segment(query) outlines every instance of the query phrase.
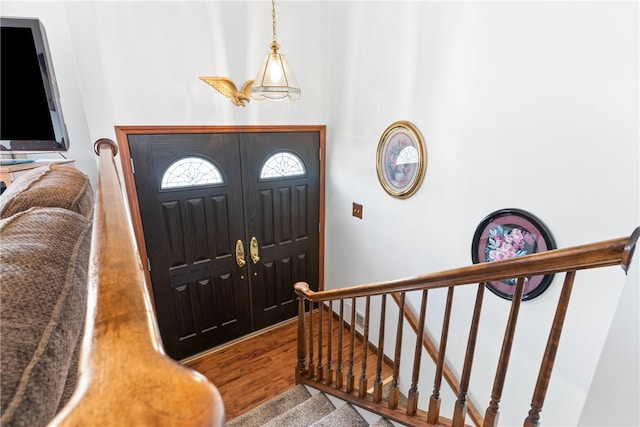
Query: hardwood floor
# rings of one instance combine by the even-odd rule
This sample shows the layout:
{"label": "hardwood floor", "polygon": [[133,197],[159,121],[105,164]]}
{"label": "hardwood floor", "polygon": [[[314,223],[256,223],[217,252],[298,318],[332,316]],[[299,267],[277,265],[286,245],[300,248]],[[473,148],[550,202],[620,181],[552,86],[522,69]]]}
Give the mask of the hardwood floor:
{"label": "hardwood floor", "polygon": [[[224,402],[227,421],[228,421],[295,386],[295,369],[297,361],[297,319],[295,318],[281,324],[233,343],[219,347],[207,353],[185,361],[185,365],[203,374],[218,388]],[[369,351],[367,364],[369,378],[375,378],[376,355]],[[349,339],[345,333],[343,345],[345,362],[348,356]],[[383,378],[390,377],[392,369],[387,364],[383,364]],[[358,360],[362,352],[362,344],[356,345],[354,360]],[[335,338],[339,332],[338,321],[333,321]],[[334,353],[337,348],[337,338],[334,339]],[[330,315],[325,312],[325,320]]]}

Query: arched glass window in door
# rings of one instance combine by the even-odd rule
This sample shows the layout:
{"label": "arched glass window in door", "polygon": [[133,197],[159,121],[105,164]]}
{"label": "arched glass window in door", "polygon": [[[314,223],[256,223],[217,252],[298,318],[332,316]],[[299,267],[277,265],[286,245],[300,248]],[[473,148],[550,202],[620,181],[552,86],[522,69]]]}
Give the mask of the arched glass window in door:
{"label": "arched glass window in door", "polygon": [[303,161],[295,154],[287,151],[283,151],[275,154],[268,158],[264,163],[260,173],[260,179],[268,179],[297,176],[301,176],[306,174],[306,170]]}
{"label": "arched glass window in door", "polygon": [[167,189],[198,186],[225,183],[220,171],[212,162],[200,157],[187,157],[178,160],[173,163],[166,169],[161,182],[161,189]]}

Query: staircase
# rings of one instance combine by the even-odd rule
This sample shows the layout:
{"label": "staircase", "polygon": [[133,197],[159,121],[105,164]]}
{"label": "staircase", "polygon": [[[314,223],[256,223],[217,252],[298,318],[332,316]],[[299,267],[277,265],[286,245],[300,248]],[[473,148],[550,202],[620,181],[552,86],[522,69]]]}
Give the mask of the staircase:
{"label": "staircase", "polygon": [[228,422],[227,427],[368,427],[391,427],[395,425],[386,419],[364,411],[360,412],[351,405],[313,389],[309,389],[302,384],[297,386]]}
{"label": "staircase", "polygon": [[[464,427],[469,420],[477,426],[497,427],[510,356],[525,285],[530,277],[564,273],[564,279],[537,376],[530,384],[535,384],[529,410],[523,413],[525,427],[538,427],[576,274],[580,270],[620,265],[625,273],[629,266],[640,232],[640,226],[629,236],[565,249],[557,249],[500,261],[488,262],[401,280],[314,292],[307,283],[300,282],[293,285],[298,297],[297,348],[296,387],[229,422],[228,426],[254,427],[359,426],[393,426],[397,423],[410,426],[441,425]],[[469,386],[484,296],[485,283],[497,280],[510,280],[514,277],[516,281],[494,378],[488,377],[486,383],[493,381],[489,404],[483,416],[469,400]],[[455,287],[472,286],[476,288],[475,304],[469,306],[472,313],[460,380],[447,374],[446,352]],[[426,322],[428,292],[446,289],[446,297],[438,347],[430,338]],[[444,378],[454,392],[455,399],[445,415],[441,416],[441,386]],[[433,381],[420,380],[424,348],[434,363]],[[415,332],[415,338],[403,346],[403,327],[406,320]],[[401,377],[402,349],[415,351],[404,358],[408,361],[413,360],[413,365],[404,364],[404,385]],[[391,311],[387,322],[387,296],[397,302],[397,312]],[[419,317],[406,302],[408,292],[419,306]],[[385,381],[382,366],[393,366],[391,380]],[[429,385],[423,387],[423,406],[419,407],[420,383]],[[360,307],[362,321],[358,322],[356,307]],[[369,365],[369,351],[376,357]],[[357,358],[355,347],[362,348]],[[395,340],[395,347],[388,348]]]}

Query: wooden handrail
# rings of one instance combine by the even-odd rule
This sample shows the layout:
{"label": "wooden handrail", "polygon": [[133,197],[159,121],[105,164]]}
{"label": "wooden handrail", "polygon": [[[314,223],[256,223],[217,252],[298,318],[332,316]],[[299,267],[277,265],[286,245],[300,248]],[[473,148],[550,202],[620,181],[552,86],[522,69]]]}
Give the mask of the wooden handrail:
{"label": "wooden handrail", "polygon": [[640,232],[640,228],[636,228],[630,237],[620,238],[563,249],[552,250],[504,260],[477,264],[465,267],[388,282],[368,284],[316,292],[311,290],[306,282],[299,282],[294,285],[295,291],[306,299],[314,302],[386,294],[397,292],[406,292],[493,281],[508,278],[529,276],[532,272],[536,275],[552,274],[572,270],[580,270],[620,265],[626,273]]}
{"label": "wooden handrail", "polygon": [[[563,289],[558,302],[531,402],[531,408],[524,422],[527,427],[537,427],[549,383],[576,272],[581,270],[619,265],[627,273],[640,233],[638,226],[629,237],[615,239],[563,249],[558,249],[501,261],[480,264],[423,275],[407,279],[315,292],[304,282],[295,283],[294,289],[299,299],[300,319],[304,318],[305,299],[309,301],[309,305],[340,302],[340,323],[342,324],[343,301],[351,300],[351,334],[355,331],[356,313],[355,309],[358,298],[366,299],[366,308],[364,316],[365,336],[368,336],[369,320],[369,301],[372,296],[381,296],[380,337],[384,336],[385,302],[386,295],[392,295],[399,306],[398,323],[389,325],[388,329],[395,332],[396,341],[393,359],[393,372],[387,400],[381,400],[381,384],[378,371],[374,389],[369,393],[365,393],[367,376],[363,373],[358,394],[352,380],[343,388],[339,382],[333,385],[314,374],[312,366],[306,363],[305,344],[298,346],[297,382],[307,384],[396,421],[409,425],[442,425],[463,426],[469,416],[475,425],[496,426],[500,411],[500,402],[507,373],[526,277],[565,273]],[[478,333],[486,281],[517,279],[505,330],[489,405],[483,417],[468,398],[468,390]],[[478,290],[468,335],[466,352],[459,382],[445,363],[450,308],[455,286],[476,284]],[[416,340],[407,403],[399,403],[399,368],[402,344],[402,328],[406,316],[416,335]],[[428,290],[449,287],[442,326],[440,348],[436,349],[425,329]],[[428,413],[418,408],[418,386],[423,345],[437,365]],[[440,417],[440,376],[445,377],[457,396],[451,418]],[[405,295],[412,291],[423,291],[419,318],[406,306]],[[305,339],[304,322],[300,322],[299,343]],[[378,355],[378,367],[383,356],[379,348]],[[310,349],[313,345],[312,336],[308,336]],[[349,363],[353,363],[351,355]]]}
{"label": "wooden handrail", "polygon": [[89,279],[89,299],[79,372],[79,384],[71,400],[52,422],[53,426],[98,426],[151,425],[224,426],[224,408],[218,391],[205,377],[183,366],[166,356],[162,346],[128,216],[114,160],[118,147],[112,140],[102,139],[96,142],[95,149],[99,157],[99,173],[93,223]]}

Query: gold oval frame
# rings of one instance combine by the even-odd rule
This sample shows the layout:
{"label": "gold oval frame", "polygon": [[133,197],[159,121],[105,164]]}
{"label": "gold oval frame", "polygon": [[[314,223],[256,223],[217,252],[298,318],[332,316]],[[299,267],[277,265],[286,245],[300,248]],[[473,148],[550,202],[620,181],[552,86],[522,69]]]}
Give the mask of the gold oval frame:
{"label": "gold oval frame", "polygon": [[[377,149],[376,158],[377,175],[380,183],[387,193],[393,197],[403,199],[412,196],[418,189],[421,185],[425,175],[427,159],[425,142],[422,135],[417,127],[412,123],[408,121],[396,121],[387,127],[380,138]],[[404,166],[402,171],[397,170],[398,164],[393,159],[393,166],[389,166],[390,156],[398,153],[388,153],[390,147],[396,140],[398,135],[405,135],[410,139],[418,154],[418,160],[410,180],[404,182],[404,176],[407,166]],[[392,179],[390,173],[396,174]],[[401,174],[402,178],[395,178]]]}

